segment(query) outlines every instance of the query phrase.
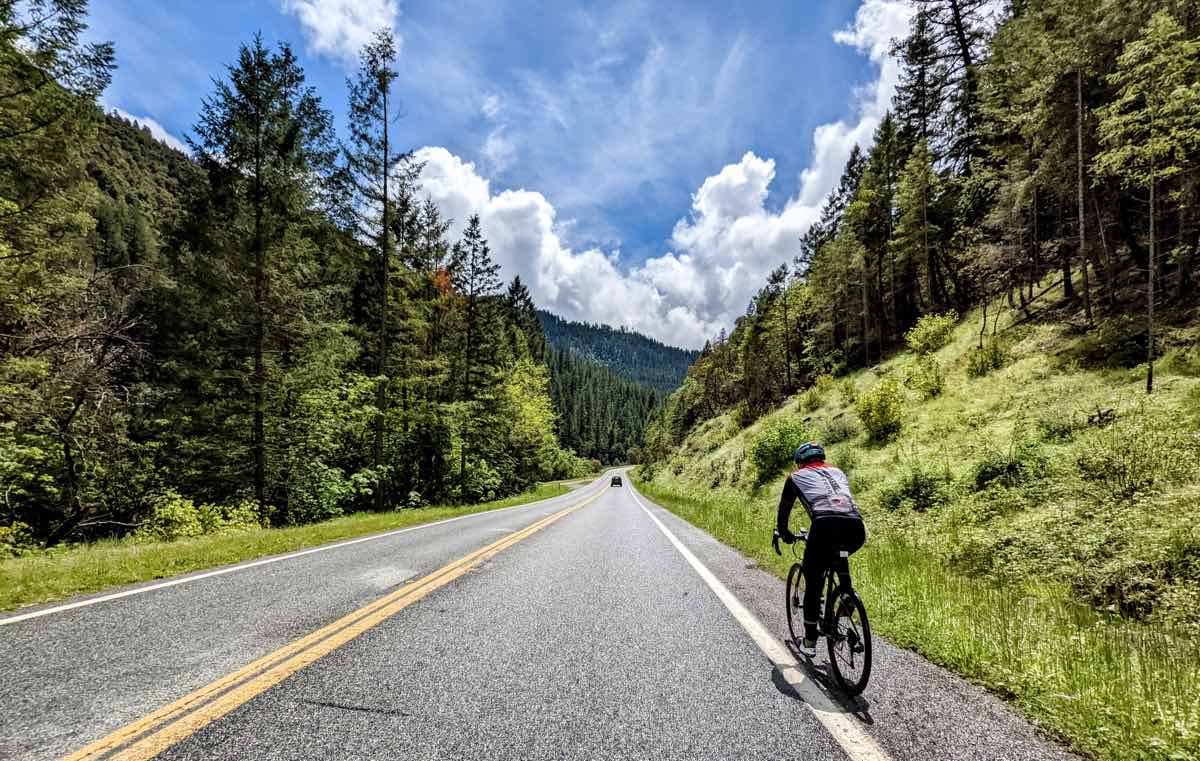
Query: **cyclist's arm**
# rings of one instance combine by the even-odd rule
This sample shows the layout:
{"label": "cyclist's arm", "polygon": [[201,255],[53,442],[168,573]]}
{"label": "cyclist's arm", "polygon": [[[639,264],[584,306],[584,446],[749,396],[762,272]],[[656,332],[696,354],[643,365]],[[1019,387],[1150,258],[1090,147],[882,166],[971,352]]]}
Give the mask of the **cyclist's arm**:
{"label": "cyclist's arm", "polygon": [[796,501],[800,496],[799,491],[790,477],[785,480],[783,492],[780,499],[777,512],[777,522],[776,529],[780,535],[786,537],[790,535],[789,522],[790,514]]}

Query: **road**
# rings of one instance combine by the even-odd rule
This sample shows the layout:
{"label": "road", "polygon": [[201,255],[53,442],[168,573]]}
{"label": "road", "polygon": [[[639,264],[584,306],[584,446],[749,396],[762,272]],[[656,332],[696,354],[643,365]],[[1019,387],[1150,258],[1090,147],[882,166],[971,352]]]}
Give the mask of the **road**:
{"label": "road", "polygon": [[872,682],[862,699],[847,703],[824,685],[822,662],[799,668],[783,643],[782,582],[626,486],[610,489],[607,476],[558,498],[412,529],[208,576],[198,574],[172,586],[145,585],[120,598],[98,596],[33,610],[34,617],[0,619],[0,758],[325,759],[1066,759],[1071,757],[990,695],[878,637]]}

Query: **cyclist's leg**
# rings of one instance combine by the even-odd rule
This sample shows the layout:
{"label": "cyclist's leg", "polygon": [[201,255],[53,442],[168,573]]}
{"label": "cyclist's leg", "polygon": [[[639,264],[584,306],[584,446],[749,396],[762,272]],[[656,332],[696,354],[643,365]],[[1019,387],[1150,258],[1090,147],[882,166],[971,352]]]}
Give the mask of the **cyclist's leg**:
{"label": "cyclist's leg", "polygon": [[828,568],[829,559],[826,544],[826,533],[822,525],[822,520],[818,519],[812,523],[805,549],[803,560],[805,579],[805,589],[803,605],[805,632],[805,639],[811,642],[816,640],[818,633],[818,622],[821,615],[820,606],[820,597],[823,591],[825,573]]}
{"label": "cyclist's leg", "polygon": [[[832,542],[839,550],[851,555],[863,546],[865,542],[865,527],[861,519],[849,518],[837,518],[836,526],[830,525],[831,533],[836,533],[836,541]],[[841,557],[840,552],[832,560],[831,566],[836,573],[840,584],[848,589],[851,585],[848,561],[846,557]]]}

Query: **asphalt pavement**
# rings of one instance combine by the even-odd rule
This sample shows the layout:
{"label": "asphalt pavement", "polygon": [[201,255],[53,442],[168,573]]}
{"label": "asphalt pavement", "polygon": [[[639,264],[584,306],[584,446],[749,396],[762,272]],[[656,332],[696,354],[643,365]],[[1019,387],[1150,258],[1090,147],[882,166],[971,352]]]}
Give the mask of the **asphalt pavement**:
{"label": "asphalt pavement", "polygon": [[[132,724],[147,737],[165,726],[174,733],[167,744],[149,745],[163,759],[741,759],[1059,759],[1071,757],[994,697],[877,636],[872,680],[863,698],[848,702],[824,686],[823,663],[792,670],[762,639],[785,636],[782,583],[711,537],[624,487],[611,488],[606,474],[592,484],[560,497],[326,549],[73,608],[48,605],[46,615],[0,625],[0,759],[61,758]],[[215,682],[210,694],[164,719],[138,726],[138,720]],[[118,744],[91,757],[132,758],[140,746]],[[284,663],[296,641],[319,643]],[[240,670],[250,675],[240,682],[216,680]],[[341,627],[322,641],[311,633]]]}

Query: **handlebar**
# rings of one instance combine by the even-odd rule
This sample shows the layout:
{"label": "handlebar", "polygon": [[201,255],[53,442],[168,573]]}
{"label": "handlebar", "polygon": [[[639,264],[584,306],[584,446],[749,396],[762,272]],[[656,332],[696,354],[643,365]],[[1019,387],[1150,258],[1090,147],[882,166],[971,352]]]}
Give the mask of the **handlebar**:
{"label": "handlebar", "polygon": [[[772,545],[777,555],[782,555],[779,545],[781,537],[777,528],[773,533]],[[798,541],[807,542],[808,536],[808,531],[802,530],[795,535],[795,540]]]}

